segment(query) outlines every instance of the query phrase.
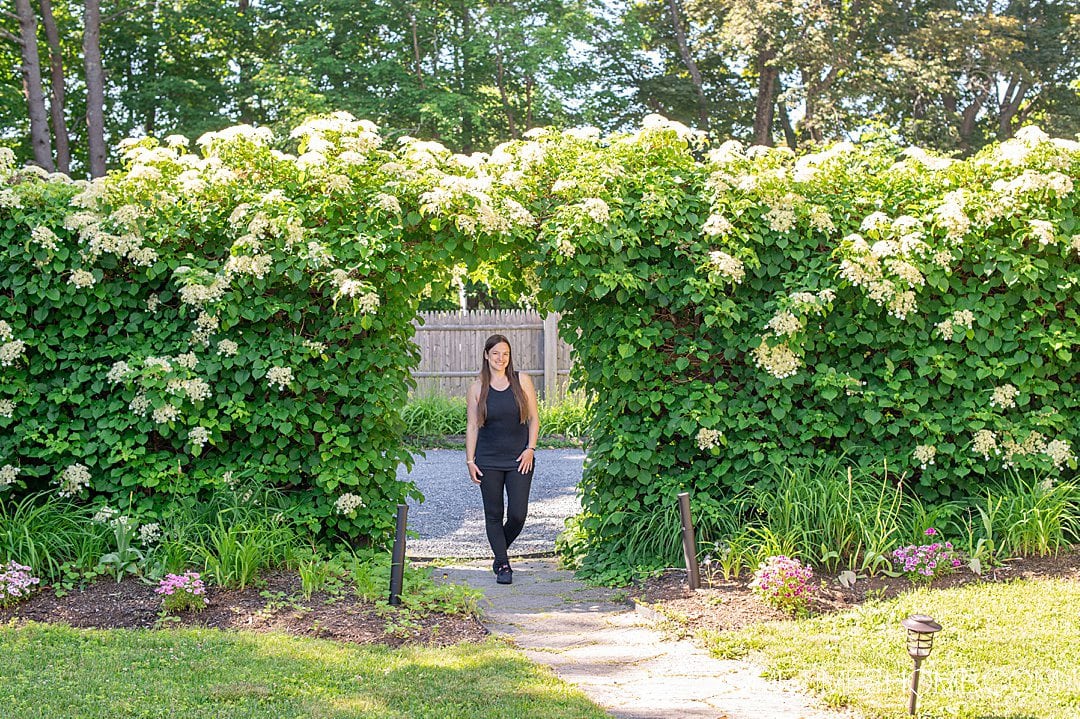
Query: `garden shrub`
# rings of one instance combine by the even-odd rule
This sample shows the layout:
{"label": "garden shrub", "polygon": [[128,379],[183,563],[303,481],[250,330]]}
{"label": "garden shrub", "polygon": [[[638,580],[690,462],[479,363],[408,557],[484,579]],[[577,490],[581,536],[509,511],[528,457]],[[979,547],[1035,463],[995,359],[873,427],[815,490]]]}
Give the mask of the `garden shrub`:
{"label": "garden shrub", "polygon": [[403,460],[401,415],[415,358],[410,327],[422,293],[470,265],[563,315],[566,338],[574,345],[576,382],[593,400],[580,526],[593,569],[621,561],[611,549],[630,529],[612,516],[642,521],[682,490],[720,502],[750,485],[759,466],[799,464],[820,455],[847,456],[864,468],[885,467],[928,502],[970,496],[1007,466],[1049,472],[1076,467],[1080,360],[1078,240],[1074,178],[1080,175],[1080,146],[1029,129],[966,160],[950,160],[880,142],[840,144],[808,156],[730,142],[710,150],[699,134],[652,116],[638,132],[601,138],[595,131],[535,131],[486,155],[454,156],[437,144],[406,140],[395,150],[383,149],[372,126],[339,116],[298,129],[299,157],[274,152],[260,131],[239,128],[203,138],[203,157],[185,154],[178,140],[143,140],[128,148],[129,166],[106,180],[82,186],[8,170],[0,204],[6,274],[1,280],[0,478],[21,491],[54,482],[66,493],[187,494],[236,474],[300,491],[308,520],[320,530],[355,537],[385,534],[396,503],[410,490],[392,477]]}
{"label": "garden shrub", "polygon": [[1079,240],[1074,179],[1080,175],[1080,144],[1048,138],[1033,127],[967,160],[951,160],[881,142],[841,144],[811,155],[729,142],[709,151],[700,135],[654,117],[636,134],[603,138],[580,133],[542,134],[544,186],[531,210],[545,218],[527,261],[537,270],[541,295],[563,316],[581,385],[596,396],[583,492],[585,515],[577,531],[591,545],[586,569],[625,562],[616,548],[631,529],[610,518],[645,516],[686,490],[699,497],[730,496],[745,488],[765,465],[795,466],[821,456],[845,456],[864,468],[883,468],[928,503],[976,495],[985,483],[1013,466],[1052,474],[1077,467],[1075,449],[1080,420]]}
{"label": "garden shrub", "polygon": [[274,150],[264,130],[241,126],[199,138],[200,154],[189,154],[184,137],[127,141],[124,169],[89,183],[11,166],[10,152],[0,159],[0,254],[5,270],[0,279],[0,486],[19,495],[51,487],[62,495],[79,498],[98,495],[141,512],[237,482],[281,488],[295,496],[302,521],[316,534],[382,542],[391,535],[395,505],[416,489],[395,479],[397,465],[411,461],[401,442],[401,411],[411,386],[410,371],[418,359],[412,322],[423,293],[447,273],[448,233],[432,234],[406,184],[423,173],[417,168],[405,173],[402,160],[419,169],[437,150],[407,144],[399,154],[383,149],[373,124],[338,115],[297,128],[298,157]]}

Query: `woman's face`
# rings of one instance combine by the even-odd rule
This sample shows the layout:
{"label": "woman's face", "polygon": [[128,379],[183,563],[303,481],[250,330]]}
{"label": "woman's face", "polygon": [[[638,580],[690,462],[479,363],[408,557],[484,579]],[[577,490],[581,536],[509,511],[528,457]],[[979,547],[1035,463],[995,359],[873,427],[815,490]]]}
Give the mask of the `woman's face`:
{"label": "woman's face", "polygon": [[511,354],[511,350],[508,344],[504,342],[500,342],[493,346],[487,351],[486,356],[489,366],[492,371],[505,371],[510,360]]}

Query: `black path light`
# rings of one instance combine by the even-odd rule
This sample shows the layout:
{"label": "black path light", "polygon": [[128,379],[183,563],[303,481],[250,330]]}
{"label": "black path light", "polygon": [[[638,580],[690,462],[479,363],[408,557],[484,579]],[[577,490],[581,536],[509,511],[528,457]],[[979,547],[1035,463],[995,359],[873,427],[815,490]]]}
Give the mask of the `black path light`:
{"label": "black path light", "polygon": [[933,646],[934,634],[942,629],[941,625],[934,621],[929,615],[916,614],[905,619],[900,623],[907,631],[907,649],[914,662],[914,669],[911,682],[908,715],[916,716],[916,707],[921,664],[924,659],[929,656]]}

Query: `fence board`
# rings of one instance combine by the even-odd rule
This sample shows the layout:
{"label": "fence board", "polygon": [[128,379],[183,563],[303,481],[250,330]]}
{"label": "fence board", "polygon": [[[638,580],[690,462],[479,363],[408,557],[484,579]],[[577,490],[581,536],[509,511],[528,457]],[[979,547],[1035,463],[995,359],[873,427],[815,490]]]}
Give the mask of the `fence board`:
{"label": "fence board", "polygon": [[[549,337],[545,347],[545,320],[538,312],[530,310],[473,310],[465,312],[425,312],[420,314],[414,342],[420,349],[421,361],[413,375],[417,385],[414,393],[419,396],[464,396],[469,385],[476,376],[481,365],[484,341],[492,334],[503,334],[512,344],[514,368],[531,376],[541,398],[553,392],[555,400],[565,394],[571,366],[572,347],[560,339],[553,343]],[[555,360],[545,363],[545,350],[550,351],[554,346]],[[553,324],[557,338],[558,317]]]}

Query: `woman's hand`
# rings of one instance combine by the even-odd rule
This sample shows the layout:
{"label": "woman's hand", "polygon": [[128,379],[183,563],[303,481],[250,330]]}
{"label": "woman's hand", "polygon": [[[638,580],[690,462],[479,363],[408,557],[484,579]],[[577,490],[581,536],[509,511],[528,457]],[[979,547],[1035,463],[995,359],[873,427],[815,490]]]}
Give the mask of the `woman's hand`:
{"label": "woman's hand", "polygon": [[526,448],[518,457],[516,461],[518,462],[518,472],[521,474],[528,474],[532,470],[534,462],[535,452],[534,448]]}
{"label": "woman's hand", "polygon": [[481,478],[483,474],[474,461],[467,461],[467,466],[471,481],[477,485],[481,484]]}

